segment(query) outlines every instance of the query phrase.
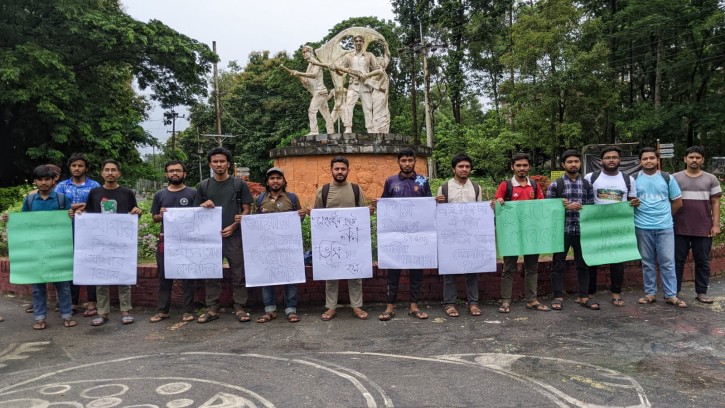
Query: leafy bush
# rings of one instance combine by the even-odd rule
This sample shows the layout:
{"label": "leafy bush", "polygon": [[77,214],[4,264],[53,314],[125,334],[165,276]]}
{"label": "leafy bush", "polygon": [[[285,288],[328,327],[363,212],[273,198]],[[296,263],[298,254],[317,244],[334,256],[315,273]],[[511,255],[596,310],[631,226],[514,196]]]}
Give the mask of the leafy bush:
{"label": "leafy bush", "polygon": [[143,212],[139,218],[138,231],[138,258],[140,263],[155,262],[156,247],[161,229],[161,223],[157,223],[152,220],[151,207],[152,199],[146,199],[137,203]]}
{"label": "leafy bush", "polygon": [[22,199],[28,192],[34,189],[34,186],[30,185],[22,185],[18,186],[0,188],[0,212],[2,212],[14,205],[17,201]]}

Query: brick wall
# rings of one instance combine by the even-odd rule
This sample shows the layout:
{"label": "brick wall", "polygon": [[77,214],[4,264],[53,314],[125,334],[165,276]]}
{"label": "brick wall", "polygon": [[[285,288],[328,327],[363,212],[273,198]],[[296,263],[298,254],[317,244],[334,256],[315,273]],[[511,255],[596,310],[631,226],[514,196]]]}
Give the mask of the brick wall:
{"label": "brick wall", "polygon": [[[159,286],[155,265],[141,265],[138,269],[138,281],[132,292],[134,306],[154,307]],[[325,300],[325,286],[323,281],[313,281],[311,266],[306,269],[307,282],[298,286],[298,300],[300,304],[323,305]],[[386,303],[386,272],[373,267],[373,278],[364,280],[364,299],[366,303]],[[14,285],[9,283],[9,263],[7,258],[0,258],[0,293],[10,294],[29,299],[33,293],[30,285]],[[424,277],[422,301],[438,301],[442,299],[442,280],[435,269],[424,271]],[[481,273],[479,286],[482,299],[498,299],[500,292],[500,273],[503,265],[499,263],[497,273]],[[642,287],[642,278],[640,261],[626,263],[624,287]],[[551,260],[540,260],[539,265],[539,295],[545,295],[551,291],[550,273],[551,269]],[[711,276],[718,276],[725,273],[725,245],[720,245],[712,250]],[[576,293],[577,283],[573,260],[568,260],[565,276],[565,289],[570,293]],[[519,272],[514,275],[513,298],[522,298],[524,293],[521,262]],[[401,288],[398,298],[399,302],[404,302],[409,300],[407,275],[402,275],[400,280]],[[598,282],[601,289],[606,289],[609,281],[609,271],[606,266],[599,269]],[[261,291],[257,288],[250,288],[250,305],[261,305]],[[684,277],[685,281],[694,281],[694,264],[690,258],[686,264]],[[222,296],[222,305],[231,305],[231,293],[229,285],[225,283]],[[348,303],[347,285],[345,281],[340,281],[340,302],[344,304]],[[174,304],[180,304],[182,293],[180,285],[176,281],[173,293]],[[203,282],[197,282],[196,298],[202,302],[204,296]],[[462,278],[459,287],[459,298],[464,298]],[[49,296],[54,297],[54,287],[49,284]],[[112,289],[112,298],[116,300],[116,292]],[[81,298],[85,299],[85,291],[81,290]],[[223,274],[228,278],[228,269]],[[281,290],[277,296],[281,298]]]}

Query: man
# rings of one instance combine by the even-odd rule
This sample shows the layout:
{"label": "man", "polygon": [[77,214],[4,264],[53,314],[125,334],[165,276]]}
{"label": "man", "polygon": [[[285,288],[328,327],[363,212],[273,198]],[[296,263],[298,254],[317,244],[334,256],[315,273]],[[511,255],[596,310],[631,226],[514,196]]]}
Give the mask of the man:
{"label": "man", "polygon": [[659,171],[659,154],[653,147],[645,147],[640,151],[639,158],[642,169],[638,174],[636,179],[637,196],[640,200],[640,204],[635,210],[634,219],[639,251],[642,258],[643,277],[645,296],[639,299],[639,304],[647,304],[656,302],[657,282],[657,266],[658,264],[666,303],[685,309],[688,305],[677,297],[677,281],[675,269],[675,252],[673,222],[673,217],[682,205],[682,194],[676,180],[668,174]]}
{"label": "man", "polygon": [[[347,182],[349,167],[349,160],[343,156],[336,156],[331,161],[331,173],[333,182],[325,185],[318,189],[316,196],[314,208],[338,208],[363,207],[365,200],[359,185]],[[362,309],[363,304],[362,287],[362,279],[348,279],[348,289],[350,301],[354,316],[362,320],[368,319],[368,313]],[[328,280],[325,287],[326,301],[326,310],[321,316],[322,321],[329,321],[335,317],[338,303],[339,280]]]}
{"label": "man", "polygon": [[[71,212],[84,211],[90,190],[101,186],[100,184],[87,176],[88,167],[88,162],[84,155],[79,153],[73,153],[66,162],[71,175],[69,179],[59,182],[55,188],[55,192],[63,194],[71,201]],[[87,300],[86,309],[82,316],[86,317],[91,317],[97,315],[95,286],[86,286],[86,294]],[[74,310],[79,303],[80,297],[80,286],[76,286],[71,281],[71,290]]]}
{"label": "man", "polygon": [[[53,189],[57,175],[48,165],[40,165],[34,169],[33,174],[34,183],[37,190],[28,194],[25,198],[22,205],[22,211],[41,211],[70,210],[71,202],[61,193],[57,193]],[[34,323],[32,327],[35,330],[46,330],[47,304],[47,283],[37,283],[32,285],[32,300],[33,304],[31,311],[34,315]],[[62,282],[52,282],[56,289],[59,308],[64,327],[73,327],[78,324],[72,319],[73,313],[70,284],[69,280]],[[7,213],[2,215],[2,220],[7,222],[8,218]],[[68,215],[73,217],[73,212]]]}
{"label": "man", "polygon": [[372,86],[365,81],[369,78],[378,75],[379,66],[375,56],[371,53],[363,50],[365,42],[363,36],[357,34],[353,39],[354,49],[343,56],[339,66],[335,66],[331,69],[348,73],[349,77],[348,89],[345,102],[342,108],[342,116],[343,124],[345,128],[344,133],[352,133],[352,129],[353,109],[359,99],[361,100],[365,121],[365,126],[368,133],[374,133],[373,117],[372,110]]}
{"label": "man", "polygon": [[[244,284],[244,267],[240,226],[242,215],[249,214],[251,205],[253,201],[248,185],[242,180],[228,174],[233,162],[231,152],[224,148],[218,147],[211,150],[207,155],[209,165],[213,173],[213,177],[202,181],[199,186],[194,205],[206,208],[222,207],[222,254],[227,260],[229,265],[234,306],[234,313],[238,321],[247,322],[252,319],[245,309],[248,298],[247,288]],[[205,282],[207,310],[197,319],[198,323],[206,323],[219,318],[219,301],[222,290],[222,279],[207,279]]]}
{"label": "man", "polygon": [[[584,178],[592,185],[595,206],[629,201],[630,205],[636,208],[641,203],[637,198],[635,179],[628,175],[618,170],[621,162],[621,149],[615,146],[607,146],[600,153],[602,169],[588,174]],[[610,274],[611,303],[615,306],[622,307],[625,303],[621,295],[624,276],[624,262],[609,264]],[[597,291],[597,282],[598,266],[590,266],[589,271],[589,289],[587,298],[591,299]],[[581,303],[581,298],[576,301]]]}
{"label": "man", "polygon": [[[384,185],[381,198],[431,197],[431,191],[428,179],[424,176],[415,173],[416,155],[412,149],[407,148],[401,150],[398,155],[398,163],[400,172],[387,178]],[[382,321],[388,321],[395,316],[394,308],[397,299],[401,269],[388,269],[387,274],[387,303],[385,311],[377,317]],[[419,310],[417,303],[420,296],[423,279],[423,269],[418,269],[409,269],[411,299],[409,315],[422,320],[429,318],[428,314]]]}
{"label": "man", "polygon": [[675,242],[675,260],[678,296],[681,289],[685,263],[688,253],[692,250],[695,266],[695,280],[696,300],[703,303],[710,304],[714,302],[713,298],[707,296],[707,291],[710,273],[710,254],[713,238],[720,234],[720,199],[723,194],[718,179],[713,175],[702,170],[705,156],[703,146],[691,146],[685,150],[685,159],[686,169],[673,175],[682,192],[682,207],[675,215],[674,220]]}
{"label": "man", "polygon": [[577,273],[578,291],[581,305],[592,310],[600,310],[600,305],[588,297],[589,281],[589,272],[583,258],[580,240],[580,212],[583,205],[590,205],[594,203],[593,190],[590,182],[581,177],[579,173],[582,157],[577,150],[567,150],[562,153],[561,164],[565,171],[565,175],[551,183],[547,190],[547,198],[561,198],[565,209],[565,221],[564,252],[553,254],[553,261],[551,277],[554,299],[551,304],[551,309],[561,311],[565,294],[563,282],[563,277],[566,266],[566,257],[571,247],[573,249]]}
{"label": "man", "polygon": [[[186,186],[184,182],[187,174],[184,164],[178,160],[170,160],[165,165],[165,172],[169,184],[166,188],[156,192],[153,198],[151,209],[153,221],[162,223],[162,228],[157,245],[156,259],[159,282],[159,294],[157,302],[157,313],[148,320],[152,323],[160,322],[170,317],[171,293],[174,280],[165,278],[164,257],[164,246],[163,217],[168,208],[192,207],[196,197],[196,190]],[[183,314],[181,320],[187,322],[194,320],[194,295],[195,281],[191,279],[183,279]]]}
{"label": "man", "polygon": [[[528,178],[528,174],[531,168],[529,154],[517,153],[511,158],[511,168],[514,173],[512,178],[500,184],[495,195],[495,199],[491,204],[495,209],[495,201],[504,206],[505,201],[518,201],[538,199],[544,199],[543,193],[536,182]],[[547,312],[551,310],[548,307],[540,303],[537,297],[538,275],[538,254],[524,255],[525,283],[525,295],[528,309]],[[512,294],[513,275],[517,268],[518,256],[505,256],[501,280],[501,305],[498,309],[499,313],[510,313],[510,306]]]}
{"label": "man", "polygon": [[[85,211],[91,213],[125,213],[140,215],[142,211],[137,205],[136,197],[133,191],[118,184],[121,174],[121,165],[115,160],[110,159],[103,161],[101,175],[104,181],[103,186],[92,189],[88,195]],[[108,322],[108,316],[110,312],[110,298],[109,285],[96,285],[98,316],[92,320],[91,326],[100,326]],[[123,324],[131,324],[135,321],[129,313],[132,309],[131,300],[131,285],[118,285],[121,320]]]}
{"label": "man", "polygon": [[[461,203],[482,201],[482,195],[480,186],[469,179],[472,168],[472,159],[467,154],[458,154],[452,158],[451,164],[454,177],[447,181],[439,187],[435,198],[438,203]],[[465,278],[468,311],[473,317],[482,315],[479,305],[478,273],[464,274]],[[459,317],[459,313],[455,307],[457,294],[456,281],[456,275],[444,275],[443,295],[444,299],[444,311],[450,317]]]}
{"label": "man", "polygon": [[[272,167],[266,173],[266,191],[259,195],[255,203],[255,213],[262,214],[267,213],[278,212],[297,211],[302,220],[306,215],[306,211],[300,208],[299,200],[294,193],[286,191],[286,181],[283,170],[278,167]],[[297,288],[295,284],[285,284],[284,287],[285,310],[286,318],[290,323],[295,323],[300,321],[296,308],[297,304]],[[263,301],[265,309],[265,313],[256,321],[259,323],[265,323],[270,321],[276,319],[277,315],[276,311],[275,286],[266,286],[262,288]]]}
{"label": "man", "polygon": [[305,45],[302,49],[303,58],[309,63],[305,72],[301,72],[294,70],[287,70],[294,76],[298,78],[303,85],[310,93],[312,97],[308,110],[308,115],[310,127],[310,133],[307,135],[315,135],[319,134],[317,119],[318,110],[325,121],[327,134],[334,134],[334,122],[332,118],[327,104],[328,92],[323,80],[323,72],[320,62],[315,59],[312,47]]}

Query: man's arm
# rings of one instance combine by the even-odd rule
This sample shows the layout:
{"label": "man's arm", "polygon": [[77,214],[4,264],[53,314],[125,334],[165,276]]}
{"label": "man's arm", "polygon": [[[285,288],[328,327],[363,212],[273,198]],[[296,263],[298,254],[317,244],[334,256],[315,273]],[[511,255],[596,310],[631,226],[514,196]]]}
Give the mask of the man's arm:
{"label": "man's arm", "polygon": [[671,209],[672,215],[675,215],[680,208],[682,207],[682,197],[678,197],[678,198],[671,200]]}
{"label": "man's arm", "polygon": [[720,213],[721,201],[720,203],[721,196],[718,196],[710,198],[712,209],[712,215],[713,225],[711,229],[710,236],[714,237],[721,233],[720,222]]}

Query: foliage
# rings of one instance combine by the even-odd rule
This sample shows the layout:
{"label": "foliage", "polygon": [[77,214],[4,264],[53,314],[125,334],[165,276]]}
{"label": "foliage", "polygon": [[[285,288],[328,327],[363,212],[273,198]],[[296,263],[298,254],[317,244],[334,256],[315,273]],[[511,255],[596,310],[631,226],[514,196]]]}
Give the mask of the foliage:
{"label": "foliage", "polygon": [[8,209],[15,204],[24,197],[27,193],[35,188],[34,186],[27,184],[29,185],[22,185],[10,187],[0,188],[0,213]]}
{"label": "foliage", "polygon": [[152,200],[148,199],[137,202],[142,212],[138,222],[138,242],[137,246],[139,263],[151,262],[155,263],[156,248],[158,241],[158,237],[161,231],[161,223],[154,222],[152,216],[151,209]]}

